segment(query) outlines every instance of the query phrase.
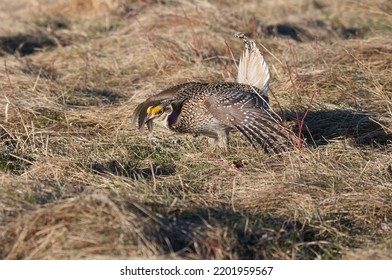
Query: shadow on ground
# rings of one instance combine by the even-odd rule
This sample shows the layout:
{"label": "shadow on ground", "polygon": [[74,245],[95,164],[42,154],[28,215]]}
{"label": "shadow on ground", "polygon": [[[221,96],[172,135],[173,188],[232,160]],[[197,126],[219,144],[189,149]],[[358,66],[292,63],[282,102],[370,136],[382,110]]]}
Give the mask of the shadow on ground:
{"label": "shadow on ground", "polygon": [[57,47],[60,41],[53,36],[49,36],[41,32],[36,31],[30,34],[18,34],[11,36],[4,36],[0,37],[0,56],[4,56],[6,54],[18,54],[21,56],[25,56],[30,55],[34,53],[39,50],[46,49],[51,49]]}
{"label": "shadow on ground", "polygon": [[92,163],[90,167],[93,171],[99,174],[112,174],[117,176],[121,176],[133,178],[135,180],[145,179],[149,180],[156,176],[167,176],[174,175],[176,172],[175,166],[171,164],[165,165],[158,165],[154,164],[150,167],[140,168],[135,165],[131,163],[122,164],[115,160],[111,160],[106,162],[100,163]]}
{"label": "shadow on ground", "polygon": [[[107,89],[95,88],[76,88],[68,94],[65,98],[65,104],[71,107],[82,107],[95,106],[108,105],[112,105],[118,102],[123,99],[123,95],[121,93],[111,90]],[[64,99],[64,96],[60,97]]]}
{"label": "shadow on ground", "polygon": [[[270,216],[256,216],[251,214],[234,211],[230,208],[211,208],[190,209],[182,212],[172,213],[160,220],[159,232],[147,226],[143,233],[146,238],[159,246],[165,254],[175,253],[188,259],[192,254],[207,258],[226,259],[265,259],[282,258],[313,259],[319,257],[326,259],[337,258],[340,250],[333,245],[333,236],[323,236],[318,229],[287,218]],[[282,247],[287,249],[287,252],[279,252]]]}
{"label": "shadow on ground", "polygon": [[[378,120],[376,115],[372,113],[350,111],[350,110],[328,110],[322,111],[309,112],[305,120],[303,130],[303,135],[309,145],[312,146],[327,145],[332,139],[346,138],[350,138],[354,140],[355,145],[362,146],[374,146],[376,147],[385,146],[392,143],[392,133],[388,132],[383,126],[382,121]],[[296,122],[295,113],[291,112],[287,112],[286,115],[287,120]],[[294,128],[294,131],[297,135],[299,128],[297,124]],[[304,113],[300,113],[301,118]]]}

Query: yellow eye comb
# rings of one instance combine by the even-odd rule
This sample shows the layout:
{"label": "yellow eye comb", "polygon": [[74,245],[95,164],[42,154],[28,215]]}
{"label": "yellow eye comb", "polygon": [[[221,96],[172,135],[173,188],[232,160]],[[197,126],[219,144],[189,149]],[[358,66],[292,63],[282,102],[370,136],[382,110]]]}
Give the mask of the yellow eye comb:
{"label": "yellow eye comb", "polygon": [[150,114],[154,116],[157,114],[158,114],[163,110],[163,106],[159,105],[154,107],[153,106],[149,106],[146,111],[148,115],[149,114]]}

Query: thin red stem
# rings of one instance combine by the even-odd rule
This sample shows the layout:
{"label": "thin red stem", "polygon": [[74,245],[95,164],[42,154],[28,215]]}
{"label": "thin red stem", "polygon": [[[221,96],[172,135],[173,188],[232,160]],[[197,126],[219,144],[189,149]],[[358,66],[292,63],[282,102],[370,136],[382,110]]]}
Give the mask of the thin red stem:
{"label": "thin red stem", "polygon": [[196,62],[197,58],[201,58],[202,50],[201,44],[196,34],[192,21],[188,16],[181,4],[180,3],[180,7],[184,15],[184,16],[188,21],[190,25],[192,34],[192,41],[194,49],[195,55],[195,60]]}
{"label": "thin red stem", "polygon": [[226,55],[229,65],[229,69],[225,67],[225,68],[230,74],[230,75],[234,77],[233,64],[235,63],[234,59],[231,55],[231,53],[232,53],[230,48],[228,44],[225,39],[225,41],[224,42],[226,46]]}
{"label": "thin red stem", "polygon": [[11,79],[9,73],[6,61],[4,58],[4,68],[7,78],[8,84],[11,89],[13,96],[14,94],[14,89],[12,85]]}

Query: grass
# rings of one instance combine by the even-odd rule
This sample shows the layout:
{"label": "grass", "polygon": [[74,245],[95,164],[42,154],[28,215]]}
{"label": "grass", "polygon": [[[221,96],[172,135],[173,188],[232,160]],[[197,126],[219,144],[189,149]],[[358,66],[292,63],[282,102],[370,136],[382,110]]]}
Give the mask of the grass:
{"label": "grass", "polygon": [[[310,259],[392,259],[392,85],[391,81],[392,49],[392,7],[388,1],[363,1],[355,5],[349,1],[279,1],[263,3],[263,9],[258,8],[259,1],[168,1],[124,1],[118,6],[109,1],[36,1],[32,10],[29,0],[1,2],[0,57],[0,258],[5,259]],[[304,146],[279,156],[256,151],[237,132],[231,140],[229,153],[212,149],[205,138],[173,134],[158,129],[155,133],[159,140],[151,143],[146,134],[130,129],[130,117],[137,104],[165,87],[187,81],[233,81],[236,72],[232,57],[239,58],[243,45],[232,36],[235,31],[245,32],[259,44],[271,70],[271,104],[277,112],[282,111],[286,125],[304,136]]]}

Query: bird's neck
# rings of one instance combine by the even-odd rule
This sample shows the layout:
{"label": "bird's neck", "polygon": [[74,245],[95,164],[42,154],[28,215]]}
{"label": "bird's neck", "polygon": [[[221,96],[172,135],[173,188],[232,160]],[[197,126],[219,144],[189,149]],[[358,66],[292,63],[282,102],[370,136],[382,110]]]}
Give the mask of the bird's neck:
{"label": "bird's neck", "polygon": [[169,115],[168,120],[168,126],[170,127],[176,123],[179,115],[179,111],[175,110],[173,110],[173,112]]}

